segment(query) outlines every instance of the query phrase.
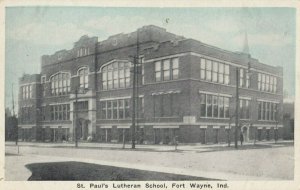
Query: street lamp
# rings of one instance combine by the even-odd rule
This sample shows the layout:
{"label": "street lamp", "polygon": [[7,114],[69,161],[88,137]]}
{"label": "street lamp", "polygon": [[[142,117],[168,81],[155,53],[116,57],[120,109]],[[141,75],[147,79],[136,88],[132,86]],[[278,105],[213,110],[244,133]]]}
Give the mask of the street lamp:
{"label": "street lamp", "polygon": [[75,111],[75,116],[73,124],[74,125],[73,129],[74,129],[75,146],[77,149],[78,145],[78,136],[77,132],[78,124],[78,113],[77,109],[78,103],[78,94],[85,94],[87,90],[86,88],[77,87],[75,90],[75,101],[73,114]]}

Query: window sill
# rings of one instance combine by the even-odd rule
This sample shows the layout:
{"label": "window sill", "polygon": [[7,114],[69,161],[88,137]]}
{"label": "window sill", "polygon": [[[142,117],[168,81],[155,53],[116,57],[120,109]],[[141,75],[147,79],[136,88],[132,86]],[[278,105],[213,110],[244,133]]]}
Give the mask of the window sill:
{"label": "window sill", "polygon": [[201,117],[200,115],[200,119],[217,119],[221,120],[224,119],[229,120],[231,118],[222,118],[208,117]]}
{"label": "window sill", "polygon": [[276,123],[278,121],[272,120],[259,120],[257,121],[264,122],[271,122]]}
{"label": "window sill", "polygon": [[170,118],[174,119],[177,118],[181,118],[177,116],[171,116],[169,117],[152,117],[155,119]]}

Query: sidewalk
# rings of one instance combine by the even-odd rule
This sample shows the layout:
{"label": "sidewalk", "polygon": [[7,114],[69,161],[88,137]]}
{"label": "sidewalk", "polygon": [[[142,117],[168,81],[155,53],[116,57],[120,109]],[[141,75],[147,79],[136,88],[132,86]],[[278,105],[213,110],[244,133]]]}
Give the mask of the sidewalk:
{"label": "sidewalk", "polygon": [[17,148],[13,142],[6,142],[5,171],[5,180],[27,180],[32,173],[24,166],[31,163],[50,162],[60,162],[73,161],[128,168],[159,172],[170,173],[225,180],[285,180],[292,179],[294,166],[293,161],[294,155],[291,141],[285,141],[276,143],[272,142],[260,142],[255,145],[249,143],[240,147],[238,151],[234,150],[234,145],[227,147],[227,144],[207,145],[196,144],[192,145],[180,145],[178,151],[174,151],[174,146],[162,145],[138,145],[134,152],[130,147],[130,145],[126,145],[126,149],[122,149],[122,144],[79,143],[79,148],[74,148],[74,144],[60,143],[51,144],[49,143],[38,143],[20,142],[20,154],[17,156]]}
{"label": "sidewalk", "polygon": [[[222,172],[210,171],[203,171],[195,170],[191,168],[173,168],[161,166],[155,166],[140,164],[133,164],[121,162],[117,162],[98,160],[94,159],[74,158],[63,157],[51,156],[51,161],[49,160],[49,156],[41,155],[29,154],[24,155],[18,155],[8,156],[11,158],[6,159],[5,168],[5,181],[27,181],[32,174],[30,170],[25,167],[27,164],[36,163],[61,162],[82,162],[86,163],[103,165],[119,167],[123,168],[136,169],[141,170],[158,172],[174,174],[208,178],[222,180],[261,180],[261,177],[236,174]],[[274,180],[274,178],[264,178],[264,180]]]}
{"label": "sidewalk", "polygon": [[[203,144],[199,143],[189,144],[179,144],[176,150],[183,152],[187,151],[188,152],[201,152],[218,151],[234,149],[234,142],[232,142],[229,148],[227,143],[213,144]],[[267,148],[280,147],[284,146],[293,145],[294,141],[289,140],[285,141],[281,140],[276,142],[276,145],[274,141],[256,141],[255,146],[253,142],[245,142],[242,147],[239,143],[238,145],[238,149],[244,149]],[[122,144],[112,143],[108,143],[86,142],[78,142],[78,148],[86,148],[116,150],[120,150],[120,149],[124,150]],[[19,147],[20,146],[45,147],[50,148],[75,148],[75,144],[67,142],[65,143],[54,143],[32,142],[18,142]],[[175,145],[141,145],[137,144],[135,151],[151,151],[158,152],[175,151]],[[15,146],[15,142],[5,142],[5,146]],[[125,150],[131,150],[131,144],[125,144]]]}

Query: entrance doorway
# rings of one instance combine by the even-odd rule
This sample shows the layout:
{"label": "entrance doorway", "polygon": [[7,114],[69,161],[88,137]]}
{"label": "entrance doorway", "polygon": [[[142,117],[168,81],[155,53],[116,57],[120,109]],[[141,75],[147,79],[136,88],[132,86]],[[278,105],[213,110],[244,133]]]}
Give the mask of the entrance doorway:
{"label": "entrance doorway", "polygon": [[87,140],[87,139],[89,132],[88,128],[89,120],[84,120],[86,119],[79,118],[78,121],[78,133],[77,131],[78,137],[77,135],[78,139],[83,140]]}

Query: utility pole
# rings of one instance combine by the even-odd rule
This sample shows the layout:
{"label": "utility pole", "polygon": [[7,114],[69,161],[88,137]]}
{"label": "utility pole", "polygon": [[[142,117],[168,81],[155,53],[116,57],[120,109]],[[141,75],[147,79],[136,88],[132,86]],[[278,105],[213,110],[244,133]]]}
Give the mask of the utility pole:
{"label": "utility pole", "polygon": [[132,129],[131,131],[132,135],[131,133],[132,139],[132,149],[135,149],[135,122],[136,118],[134,117],[136,116],[135,113],[136,109],[135,111],[136,92],[135,87],[136,89],[136,61],[137,61],[136,57],[134,57],[133,72],[133,83],[132,100],[132,127],[131,125]]}
{"label": "utility pole", "polygon": [[76,149],[78,147],[78,143],[77,130],[77,126],[78,128],[77,124],[77,120],[78,116],[77,108],[78,100],[77,102],[78,96],[78,88],[76,88],[75,91],[75,99],[74,110],[73,114],[75,111],[75,116],[74,120],[73,124],[74,122],[74,131],[75,145]]}
{"label": "utility pole", "polygon": [[236,67],[236,102],[235,119],[235,147],[237,150],[238,146],[238,135],[239,119],[239,105],[240,107],[239,102],[239,86],[240,74],[239,69],[240,68]]}
{"label": "utility pole", "polygon": [[139,63],[139,32],[137,29],[137,47],[136,56],[134,56],[133,69],[133,83],[132,100],[132,131],[131,129],[132,137],[132,149],[135,149],[136,133],[136,109],[137,85],[137,66]]}

